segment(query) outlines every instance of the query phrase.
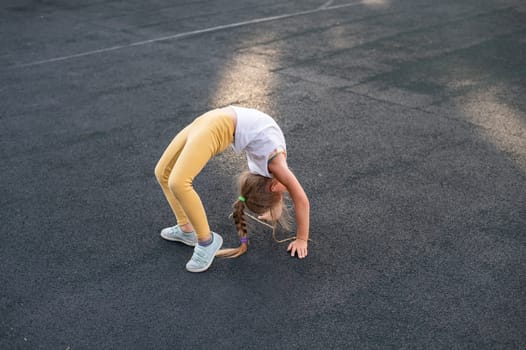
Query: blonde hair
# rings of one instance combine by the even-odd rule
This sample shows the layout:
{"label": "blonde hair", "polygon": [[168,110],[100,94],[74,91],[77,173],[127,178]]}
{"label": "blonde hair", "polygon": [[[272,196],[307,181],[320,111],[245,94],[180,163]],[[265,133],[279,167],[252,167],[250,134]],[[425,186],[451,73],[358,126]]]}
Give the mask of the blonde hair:
{"label": "blonde hair", "polygon": [[274,214],[272,209],[279,205],[282,205],[282,210],[286,214],[276,218],[272,217],[272,224],[275,228],[278,223],[285,227],[289,226],[286,212],[286,208],[283,204],[281,193],[271,191],[271,187],[274,180],[260,175],[250,173],[247,171],[239,175],[238,182],[238,186],[241,199],[236,200],[233,205],[233,211],[232,215],[241,243],[239,247],[233,248],[222,249],[217,252],[215,256],[233,258],[238,257],[246,252],[248,247],[247,236],[247,226],[245,214],[246,208],[255,214],[260,215],[270,211],[271,216]]}

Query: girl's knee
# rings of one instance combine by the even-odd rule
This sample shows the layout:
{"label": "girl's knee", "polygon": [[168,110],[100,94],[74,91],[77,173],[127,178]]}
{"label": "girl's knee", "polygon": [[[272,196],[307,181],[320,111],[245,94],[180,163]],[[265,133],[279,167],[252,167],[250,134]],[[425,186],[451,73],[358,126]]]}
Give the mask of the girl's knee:
{"label": "girl's knee", "polygon": [[167,167],[162,166],[160,162],[156,165],[156,166],[154,170],[155,176],[157,180],[160,184],[167,184],[169,175],[169,171],[165,168]]}
{"label": "girl's knee", "polygon": [[187,190],[192,188],[192,181],[186,177],[180,175],[175,172],[174,172],[169,176],[168,181],[168,186],[171,192],[175,195],[186,192]]}

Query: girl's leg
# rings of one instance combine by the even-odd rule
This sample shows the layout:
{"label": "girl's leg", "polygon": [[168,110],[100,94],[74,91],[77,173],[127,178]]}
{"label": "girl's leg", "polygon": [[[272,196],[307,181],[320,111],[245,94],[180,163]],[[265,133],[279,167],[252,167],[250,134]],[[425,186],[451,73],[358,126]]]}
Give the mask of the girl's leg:
{"label": "girl's leg", "polygon": [[210,230],[204,207],[198,195],[193,187],[193,180],[211,158],[226,149],[233,139],[233,122],[230,117],[219,113],[219,111],[211,111],[195,121],[188,133],[186,142],[176,161],[168,180],[168,184],[169,188],[176,198],[192,224],[200,242],[207,241],[210,237]]}
{"label": "girl's leg", "polygon": [[[171,173],[168,180],[168,186],[170,191],[177,200],[186,216],[186,220],[192,223],[193,228],[197,235],[199,241],[207,240],[210,236],[210,231],[204,207],[198,195],[193,186],[193,180],[211,158],[211,154],[203,152],[201,145],[194,143],[187,143],[181,152]],[[178,224],[183,225],[181,224],[178,219]]]}
{"label": "girl's leg", "polygon": [[189,125],[186,128],[179,132],[166,149],[155,167],[155,175],[170,206],[177,220],[177,224],[181,227],[188,227],[190,222],[184,210],[179,202],[170,189],[168,183],[169,178],[175,163],[177,160],[186,143],[190,127]]}

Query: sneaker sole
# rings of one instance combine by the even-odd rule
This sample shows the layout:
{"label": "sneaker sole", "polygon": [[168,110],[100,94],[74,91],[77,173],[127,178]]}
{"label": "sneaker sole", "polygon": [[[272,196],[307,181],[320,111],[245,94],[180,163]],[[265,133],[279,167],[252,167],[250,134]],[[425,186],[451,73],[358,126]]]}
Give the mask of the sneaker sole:
{"label": "sneaker sole", "polygon": [[220,248],[222,247],[223,241],[222,237],[219,235],[218,235],[213,238],[215,239],[219,239],[220,241],[220,243],[214,252],[213,258],[211,260],[208,265],[202,268],[198,269],[189,269],[187,266],[187,271],[196,273],[197,272],[203,272],[207,270],[208,270],[212,263],[215,258],[215,255]]}

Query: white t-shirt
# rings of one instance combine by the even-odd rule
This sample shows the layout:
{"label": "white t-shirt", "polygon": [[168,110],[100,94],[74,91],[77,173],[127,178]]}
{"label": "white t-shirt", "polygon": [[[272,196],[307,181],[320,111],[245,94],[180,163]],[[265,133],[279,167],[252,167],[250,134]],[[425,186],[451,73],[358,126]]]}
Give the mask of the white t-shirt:
{"label": "white t-shirt", "polygon": [[268,169],[268,163],[277,153],[286,152],[286,145],[284,136],[282,131],[273,118],[259,110],[235,106],[231,106],[235,111],[237,115],[237,123],[235,133],[233,148],[238,154],[245,150],[248,163],[249,171],[267,177],[272,177]]}

